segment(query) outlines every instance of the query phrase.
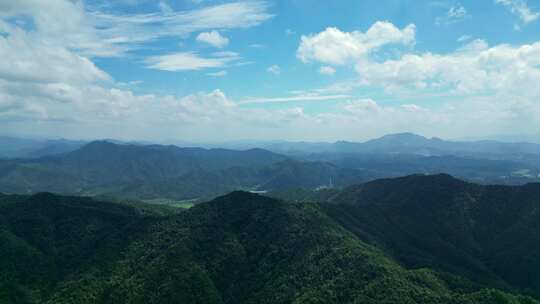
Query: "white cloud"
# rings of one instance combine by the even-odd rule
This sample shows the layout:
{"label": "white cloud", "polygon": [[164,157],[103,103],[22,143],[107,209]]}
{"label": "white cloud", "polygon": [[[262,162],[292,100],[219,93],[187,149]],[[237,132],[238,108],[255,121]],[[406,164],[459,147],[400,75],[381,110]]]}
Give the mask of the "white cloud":
{"label": "white cloud", "polygon": [[70,51],[65,48],[54,45],[50,45],[38,39],[36,40],[34,36],[19,28],[9,28],[7,36],[0,35],[0,72],[0,78],[6,80],[24,82],[39,82],[44,83],[51,82],[66,82],[71,83],[92,82],[102,80],[109,80],[110,78],[106,73],[97,67],[89,60]]}
{"label": "white cloud", "polygon": [[217,52],[213,52],[211,55],[211,56],[216,57],[224,57],[228,58],[239,59],[240,57],[240,55],[238,53],[230,51],[221,51]]}
{"label": "white cloud", "polygon": [[267,72],[275,75],[279,75],[281,72],[281,68],[277,65],[273,65],[267,68]]}
{"label": "white cloud", "polygon": [[[503,44],[491,46],[485,41],[480,39],[472,40],[470,36],[461,37],[460,42],[468,42],[454,51],[441,54],[426,52],[416,52],[412,49],[400,55],[390,58],[377,49],[361,50],[350,34],[334,29],[325,31],[333,39],[323,39],[323,35],[314,37],[321,38],[315,45],[321,46],[323,40],[332,41],[334,46],[339,45],[335,52],[311,52],[307,59],[335,63],[349,62],[355,63],[359,80],[340,82],[325,88],[310,91],[323,94],[331,92],[348,92],[355,87],[362,86],[370,89],[383,88],[387,99],[398,104],[391,106],[383,106],[369,98],[350,101],[343,108],[346,114],[320,114],[327,119],[340,119],[338,124],[343,125],[347,122],[351,122],[351,128],[356,128],[351,120],[352,114],[356,124],[375,128],[384,133],[400,130],[411,130],[427,134],[459,136],[473,129],[480,134],[504,132],[509,129],[531,132],[540,126],[540,88],[533,84],[540,83],[540,42],[518,45]],[[430,130],[426,123],[421,121],[430,121],[434,127]],[[407,100],[415,100],[414,104]],[[348,51],[340,53],[344,49]]]}
{"label": "white cloud", "polygon": [[372,113],[378,113],[382,111],[383,109],[372,99],[368,98],[366,99],[362,99],[351,101],[344,106],[344,109],[349,112],[353,114],[360,114],[362,115]]}
{"label": "white cloud", "polygon": [[253,104],[276,103],[288,102],[305,101],[315,101],[336,100],[347,99],[351,97],[350,95],[337,94],[335,95],[324,95],[313,93],[308,93],[300,92],[300,94],[296,94],[292,96],[280,97],[255,97],[246,99],[237,103],[240,104]]}
{"label": "white cloud", "polygon": [[411,24],[400,30],[391,23],[383,21],[378,21],[369,28],[367,32],[363,33],[358,31],[350,32],[343,32],[336,28],[330,27],[320,33],[301,37],[300,45],[297,51],[297,57],[304,62],[317,61],[328,64],[337,65],[342,65],[366,56],[370,53],[386,45],[392,44],[411,45],[415,43],[415,25]]}
{"label": "white cloud", "polygon": [[297,33],[291,29],[287,29],[286,28],[285,33],[287,36],[295,35]]}
{"label": "white cloud", "polygon": [[526,0],[495,0],[495,3],[503,5],[509,8],[513,14],[518,15],[522,22],[526,24],[537,20],[540,16],[540,12],[531,10],[528,6]]}
{"label": "white cloud", "polygon": [[319,68],[319,73],[323,75],[331,76],[335,75],[336,71],[333,67],[329,66],[323,66]]}
{"label": "white cloud", "polygon": [[469,17],[468,13],[465,7],[460,4],[456,4],[456,5],[450,7],[447,12],[444,16],[438,17],[436,19],[436,24],[439,25],[449,25],[462,21],[467,18]]}
{"label": "white cloud", "polygon": [[196,40],[200,42],[206,43],[217,48],[222,48],[228,45],[229,41],[230,40],[226,37],[222,36],[218,31],[212,30],[214,31],[200,33],[197,37]]}
{"label": "white cloud", "polygon": [[540,43],[519,46],[501,45],[489,47],[485,41],[476,39],[453,53],[442,55],[429,53],[419,54],[407,54],[396,60],[388,60],[380,63],[371,61],[363,61],[356,66],[364,85],[381,85],[389,91],[408,88],[416,90],[426,88],[444,90],[449,93],[472,94],[488,91],[504,93],[527,94],[532,95],[540,93],[539,89],[528,84],[540,82]]}
{"label": "white cloud", "polygon": [[207,75],[215,77],[223,77],[228,75],[227,71],[223,70],[219,71],[210,73],[207,73]]}
{"label": "white cloud", "polygon": [[195,53],[191,52],[182,52],[180,53],[175,53],[163,55],[151,56],[144,60],[147,68],[168,71],[176,71],[199,70],[209,68],[221,68],[226,66],[230,63],[239,59],[237,56],[231,56],[231,54],[220,54],[218,53],[216,57],[202,57]]}
{"label": "white cloud", "polygon": [[76,51],[80,54],[87,56],[114,56],[126,51],[127,47],[123,44],[121,36],[109,36],[96,29],[96,25],[83,6],[82,2],[75,2],[63,0],[52,1],[40,0],[22,0],[18,1],[4,1],[0,2],[0,18],[7,20],[30,20],[35,28],[27,33],[33,36],[33,39],[38,40],[51,46],[59,46]]}
{"label": "white cloud", "polygon": [[[391,44],[413,47],[415,27],[410,25],[401,30],[386,21],[375,24],[365,33],[330,30],[304,38],[309,41],[298,55],[304,62],[317,61],[329,64],[355,63],[359,81],[338,83],[322,89],[296,93],[290,96],[249,98],[236,101],[229,98],[220,90],[179,96],[141,95],[127,89],[130,84],[115,83],[111,77],[91,61],[92,56],[109,56],[121,54],[134,47],[160,37],[184,35],[195,32],[250,26],[270,17],[265,8],[257,12],[254,7],[265,2],[236,3],[232,6],[218,5],[187,12],[158,13],[146,15],[108,15],[95,11],[89,16],[80,2],[34,0],[0,1],[0,20],[0,30],[0,123],[4,133],[94,138],[102,137],[161,139],[168,133],[187,139],[235,139],[246,138],[322,140],[327,139],[356,139],[405,130],[440,136],[460,136],[473,131],[480,135],[513,129],[525,132],[540,129],[540,89],[536,85],[540,80],[540,42],[520,45],[489,45],[483,40],[474,40],[454,51],[443,54],[413,51],[387,59],[377,56],[383,47]],[[224,67],[243,64],[239,54],[232,52],[218,52],[202,55],[192,52],[180,52],[146,58],[143,62],[151,68],[175,71],[213,68],[213,77],[225,74]],[[354,99],[344,93],[359,85],[384,88],[393,102],[377,102],[370,98]],[[327,102],[326,106],[333,107],[331,111],[317,114],[299,107],[288,107],[286,103],[297,101]],[[416,96],[431,94],[445,94],[445,100],[437,104],[419,103]],[[230,20],[228,13],[238,8],[250,7],[251,17],[233,15],[236,20]],[[32,27],[18,25],[12,20],[24,15],[32,21]],[[336,55],[326,51],[333,48],[332,43],[348,50]],[[282,102],[279,108],[268,108],[261,104]],[[307,135],[305,129],[314,130]]]}
{"label": "white cloud", "polygon": [[191,33],[209,30],[224,30],[238,28],[247,28],[256,26],[273,17],[268,11],[268,4],[263,1],[244,1],[213,5],[198,9],[182,11],[174,11],[163,2],[160,6],[161,12],[145,14],[115,14],[107,13],[97,10],[89,10],[85,8],[82,1],[57,0],[53,1],[41,0],[0,1],[0,18],[10,18],[31,17],[36,26],[36,36],[50,44],[60,45],[76,51],[80,54],[91,57],[98,56],[104,57],[119,56],[131,50],[142,47],[146,44],[163,37],[184,37]]}

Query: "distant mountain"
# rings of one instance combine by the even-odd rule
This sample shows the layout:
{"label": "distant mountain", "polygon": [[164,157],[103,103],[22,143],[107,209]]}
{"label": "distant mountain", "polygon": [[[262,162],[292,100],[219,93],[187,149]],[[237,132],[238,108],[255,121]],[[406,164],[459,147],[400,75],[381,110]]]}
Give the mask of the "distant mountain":
{"label": "distant mountain", "polygon": [[73,151],[83,146],[86,142],[82,141],[76,141],[60,139],[58,140],[48,140],[26,139],[11,137],[0,136],[0,159],[15,158],[35,158],[52,155],[60,154]]}
{"label": "distant mountain", "polygon": [[[243,192],[235,192],[207,203],[203,203],[177,215],[163,216],[141,214],[134,208],[83,198],[39,194],[32,196],[0,196],[0,302],[5,303],[218,303],[230,304],[265,303],[356,303],[489,304],[496,303],[539,304],[534,298],[519,295],[520,290],[510,287],[497,290],[498,282],[491,284],[468,279],[457,272],[442,272],[434,269],[409,267],[396,260],[391,247],[365,239],[356,226],[345,220],[360,216],[355,213],[328,212],[324,205],[288,203]],[[527,275],[535,269],[535,260],[525,259],[520,262],[531,267],[525,271],[517,265],[512,277],[519,279],[536,278]],[[388,229],[397,228],[409,222],[395,218]],[[400,244],[418,245],[404,232]],[[330,207],[351,207],[363,204],[355,201],[344,205],[326,205]],[[426,225],[437,232],[437,227],[426,221]],[[437,254],[439,248],[433,246],[432,251]],[[507,247],[506,253],[513,251],[513,247]],[[389,242],[396,239],[387,234]],[[436,179],[431,184],[443,182]]]}
{"label": "distant mountain", "polygon": [[540,155],[540,144],[530,143],[512,143],[493,141],[455,141],[443,140],[439,138],[428,138],[411,133],[400,133],[387,135],[361,143],[357,142],[339,141],[335,143],[306,143],[300,142],[294,143],[279,143],[265,147],[271,151],[296,155],[301,154],[328,153],[352,153],[375,154],[410,154],[428,156],[443,156],[447,155],[517,160],[530,155]]}
{"label": "distant mountain", "polygon": [[180,176],[152,181],[141,181],[128,184],[106,194],[112,196],[134,198],[140,199],[167,198],[179,200],[212,198],[239,189],[248,190],[271,191],[301,188],[308,189],[342,187],[370,180],[369,176],[365,172],[358,170],[341,168],[328,163],[316,162],[302,162],[290,160],[286,160],[265,166],[253,168],[245,167],[234,167],[221,170],[210,171],[206,170],[194,170]]}
{"label": "distant mountain", "polygon": [[241,166],[246,169],[264,166],[285,160],[285,156],[280,155],[260,149],[254,149],[242,151],[219,149],[181,148],[173,146],[162,146],[154,145],[146,146],[122,144],[116,144],[104,141],[97,141],[88,144],[77,150],[59,155],[28,160],[14,160],[0,161],[0,191],[11,193],[31,193],[43,191],[48,191],[69,194],[103,194],[112,192],[131,184],[139,184],[154,183],[169,179],[185,176],[190,172],[201,171],[216,171]]}
{"label": "distant mountain", "polygon": [[460,142],[456,141],[448,141],[437,138],[428,138],[410,133],[388,135],[362,143],[358,143],[342,141],[334,143],[289,143],[270,146],[269,150],[279,151],[296,159],[305,161],[328,162],[340,167],[365,171],[373,178],[394,177],[418,173],[434,174],[439,173],[447,173],[461,178],[480,183],[517,184],[540,181],[540,145],[527,143],[505,143],[493,141]]}
{"label": "distant mountain", "polygon": [[[286,156],[261,149],[239,150],[192,148],[182,148],[174,146],[114,143],[107,141],[95,141],[71,152],[31,159],[0,160],[0,191],[7,193],[33,193],[46,191],[74,195],[99,195],[150,200],[163,198],[176,200],[207,199],[236,190],[283,191],[301,188],[308,191],[317,188],[338,188],[379,178],[400,176],[417,173],[449,173],[464,179],[481,183],[522,184],[540,179],[540,165],[522,161],[485,159],[454,156],[426,156],[410,154],[364,153],[315,153],[302,156]],[[398,140],[388,137],[381,142],[419,142],[432,141],[415,135],[400,135]]]}
{"label": "distant mountain", "polygon": [[334,153],[323,153],[306,156],[301,159],[309,161],[329,162],[341,167],[366,171],[374,178],[395,177],[419,173],[426,174],[447,173],[471,181],[486,184],[522,184],[540,181],[540,163],[533,160],[509,160],[455,156],[451,155],[439,156],[427,156],[407,154],[378,154]]}

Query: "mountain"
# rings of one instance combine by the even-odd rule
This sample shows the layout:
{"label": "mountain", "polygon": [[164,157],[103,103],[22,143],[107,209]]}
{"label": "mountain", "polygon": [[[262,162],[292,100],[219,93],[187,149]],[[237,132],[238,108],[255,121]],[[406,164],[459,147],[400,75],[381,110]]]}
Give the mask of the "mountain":
{"label": "mountain", "polygon": [[75,141],[62,139],[54,140],[46,140],[28,139],[0,136],[0,159],[19,158],[35,158],[65,153],[73,151],[83,146],[86,142],[82,141]]}
{"label": "mountain", "polygon": [[362,144],[359,150],[366,152],[378,153],[382,152],[389,153],[417,154],[426,155],[449,155],[503,157],[508,157],[512,154],[518,154],[513,157],[531,154],[540,155],[540,145],[531,143],[508,143],[488,140],[467,142],[459,141],[448,141],[437,138],[428,138],[411,133],[394,134],[386,135],[380,138],[368,141]]}
{"label": "mountain", "polygon": [[277,191],[300,188],[308,189],[342,187],[366,181],[371,178],[364,172],[359,170],[341,168],[328,163],[318,162],[302,162],[291,160],[286,160],[265,166],[253,168],[243,167],[234,167],[221,170],[210,171],[206,170],[194,170],[180,176],[171,178],[137,182],[127,184],[106,194],[111,196],[141,199],[168,198],[177,200],[198,199],[210,198],[236,190]]}
{"label": "mountain", "polygon": [[303,162],[291,160],[284,156],[260,149],[241,151],[221,149],[181,148],[174,146],[117,144],[105,141],[99,141],[90,143],[75,151],[60,155],[29,160],[10,160],[0,161],[0,191],[8,193],[33,193],[43,191],[76,195],[104,195],[115,197],[150,200],[163,198],[176,200],[199,199],[207,199],[239,189],[271,191],[292,188],[342,187],[369,180],[369,176],[358,170],[341,168],[329,163],[319,162]]}
{"label": "mountain", "polygon": [[487,184],[493,183],[500,184],[523,184],[531,182],[540,182],[540,145],[527,143],[505,143],[493,141],[480,141],[470,142],[448,141],[437,138],[428,138],[411,133],[389,134],[363,143],[358,143],[342,141],[334,143],[291,143],[271,146],[270,150],[282,152],[301,161],[328,162],[344,168],[362,170],[374,178],[395,177],[419,173],[433,174],[440,173],[447,173],[470,181]]}
{"label": "mountain", "polygon": [[99,194],[108,193],[131,183],[152,182],[181,176],[195,170],[219,170],[238,166],[251,167],[262,166],[285,160],[287,157],[259,149],[240,151],[219,149],[181,148],[172,146],[116,144],[104,141],[97,141],[88,144],[77,150],[64,154],[28,160],[12,160],[0,161],[0,191],[11,193],[33,193],[43,191],[48,191],[69,194]]}
{"label": "mountain", "polygon": [[[0,302],[5,303],[285,303],[483,303],[540,303],[534,299],[510,290],[503,291],[488,284],[481,284],[458,275],[426,268],[410,268],[398,262],[386,248],[365,241],[327,213],[325,206],[353,206],[361,203],[355,201],[345,205],[294,204],[243,192],[234,192],[175,215],[161,216],[140,213],[135,208],[82,198],[39,194],[32,196],[0,196],[0,264],[3,270],[0,279]],[[515,273],[524,278],[528,273]]]}
{"label": "mountain", "polygon": [[[315,153],[303,155],[286,156],[258,148],[244,150],[210,149],[159,145],[114,143],[109,141],[94,141],[70,152],[30,159],[14,159],[0,160],[0,191],[7,193],[35,193],[44,191],[73,195],[105,195],[111,197],[151,200],[159,199],[178,200],[207,200],[234,190],[287,191],[294,189],[308,191],[317,188],[339,188],[380,178],[402,176],[417,173],[448,173],[463,179],[485,184],[523,184],[533,181],[540,181],[540,165],[530,161],[464,157],[449,155],[433,156],[393,153]],[[409,146],[416,147],[440,140],[426,138],[411,134],[398,134],[384,137],[368,144],[378,149]],[[347,142],[335,143],[346,151]]]}
{"label": "mountain", "polygon": [[444,174],[430,176],[416,175],[393,179],[378,180],[347,188],[327,200],[332,204],[324,205],[327,212],[343,226],[363,240],[383,248],[404,265],[411,268],[427,268],[460,275],[474,281],[505,289],[518,290],[540,296],[540,183],[521,186],[485,186],[464,182]]}
{"label": "mountain", "polygon": [[361,170],[369,173],[376,178],[395,177],[420,173],[427,174],[447,173],[460,178],[479,183],[488,184],[524,184],[540,180],[540,165],[533,161],[522,161],[464,157],[448,155],[444,156],[427,156],[407,154],[370,154],[348,153],[326,153],[322,154],[315,154],[302,158],[307,161],[329,162],[341,167]]}
{"label": "mountain", "polygon": [[400,133],[396,134],[390,134],[364,142],[356,142],[340,141],[333,143],[310,143],[300,142],[278,143],[266,146],[266,149],[280,153],[296,155],[324,153],[350,153],[373,154],[408,154],[430,156],[442,156],[446,155],[476,157],[495,159],[506,159],[519,160],[533,155],[540,156],[540,144],[523,142],[511,143],[488,140],[478,141],[455,141],[445,140],[438,138],[429,138],[411,133]]}

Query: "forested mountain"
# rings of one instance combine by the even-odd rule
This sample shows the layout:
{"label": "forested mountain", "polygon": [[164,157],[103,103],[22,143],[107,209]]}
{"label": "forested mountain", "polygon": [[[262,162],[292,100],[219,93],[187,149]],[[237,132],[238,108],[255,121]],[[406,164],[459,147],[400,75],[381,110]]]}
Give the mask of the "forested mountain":
{"label": "forested mountain", "polygon": [[327,199],[331,204],[323,206],[341,224],[364,240],[384,248],[400,261],[409,267],[416,268],[426,267],[448,272],[457,273],[476,281],[481,281],[496,286],[518,288],[540,296],[540,183],[521,186],[484,186],[463,182],[446,174],[430,176],[416,175],[393,179],[378,180],[364,184],[350,187]]}
{"label": "forested mountain", "polygon": [[269,165],[286,159],[286,157],[259,149],[240,151],[219,149],[181,148],[173,146],[145,146],[122,144],[116,144],[104,141],[98,141],[86,145],[82,148],[66,154],[29,160],[10,160],[0,161],[0,191],[12,193],[31,193],[43,191],[48,191],[69,194],[100,194],[109,193],[133,183],[151,183],[166,179],[179,177],[194,171],[203,171],[220,170],[240,166],[247,168]]}
{"label": "forested mountain", "polygon": [[[46,191],[62,194],[94,196],[99,195],[134,199],[165,199],[174,200],[209,199],[235,190],[282,191],[299,188],[309,191],[318,188],[339,188],[380,178],[400,176],[417,173],[431,174],[448,173],[463,179],[480,183],[521,184],[540,180],[540,165],[530,157],[526,160],[471,158],[450,155],[430,156],[414,154],[388,153],[375,154],[355,152],[339,153],[315,153],[303,155],[286,156],[261,149],[239,150],[192,148],[182,148],[174,146],[114,143],[109,141],[95,141],[71,152],[31,159],[14,159],[0,160],[0,191],[7,193],[20,193],[29,194]],[[413,135],[399,135],[397,141],[393,136],[380,141],[405,142],[432,142]]]}
{"label": "forested mountain", "polygon": [[162,216],[133,207],[76,197],[66,197],[44,194],[29,196],[0,195],[0,264],[3,270],[0,280],[0,302],[16,303],[234,303],[538,303],[540,296],[538,256],[540,251],[540,187],[536,184],[517,187],[475,185],[463,182],[446,175],[417,176],[375,181],[350,187],[327,198],[325,203],[291,203],[244,192],[235,192],[176,214]]}
{"label": "forested mountain", "polygon": [[303,162],[291,160],[287,160],[255,168],[236,167],[220,170],[194,170],[177,177],[131,183],[105,194],[112,196],[142,199],[149,199],[163,197],[180,200],[184,199],[209,198],[240,189],[248,190],[271,191],[302,188],[309,189],[340,187],[371,180],[371,176],[364,171],[351,169],[346,169],[324,162]]}

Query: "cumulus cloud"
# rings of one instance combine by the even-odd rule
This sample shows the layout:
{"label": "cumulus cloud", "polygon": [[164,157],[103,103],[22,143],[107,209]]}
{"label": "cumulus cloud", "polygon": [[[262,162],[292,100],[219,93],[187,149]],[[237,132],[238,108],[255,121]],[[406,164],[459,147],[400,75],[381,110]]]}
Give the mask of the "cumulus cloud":
{"label": "cumulus cloud", "polygon": [[[479,135],[512,129],[523,130],[540,130],[540,89],[534,85],[540,82],[540,43],[509,45],[504,44],[491,46],[481,40],[473,40],[453,52],[442,54],[414,51],[415,27],[410,25],[400,29],[388,22],[378,22],[365,32],[345,32],[331,27],[320,33],[302,37],[296,56],[304,62],[319,62],[326,65],[319,70],[329,72],[340,64],[355,64],[359,81],[338,83],[319,90],[299,92],[291,96],[232,99],[220,90],[175,96],[136,93],[113,79],[91,61],[93,57],[118,55],[147,42],[161,37],[253,26],[272,17],[267,12],[266,3],[261,1],[235,2],[182,12],[171,11],[145,15],[112,15],[97,11],[87,12],[80,2],[62,1],[23,0],[0,2],[0,40],[0,119],[3,133],[95,138],[112,137],[135,139],[163,139],[165,134],[186,139],[238,139],[245,138],[323,140],[356,139],[405,130],[440,136],[457,136],[475,131]],[[212,76],[225,76],[224,67],[242,64],[240,54],[224,51],[203,55],[193,52],[181,52],[151,56],[142,61],[148,68],[172,71],[209,69]],[[356,99],[344,93],[359,85],[384,88],[394,100],[383,102],[368,98]],[[409,93],[445,93],[445,102],[431,106],[417,102],[416,96],[410,97]],[[313,112],[286,102],[326,102],[329,112]],[[383,48],[390,45],[407,48],[407,52],[389,58],[378,56]],[[19,25],[13,21],[21,16],[31,19],[32,26]],[[269,108],[260,104],[278,103]]]}
{"label": "cumulus cloud", "polygon": [[528,84],[540,82],[540,43],[528,44],[520,46],[500,45],[489,47],[485,41],[475,40],[453,53],[443,55],[430,53],[418,54],[407,54],[398,59],[380,62],[362,62],[357,65],[357,70],[364,84],[371,85],[383,85],[386,89],[415,88],[423,88],[444,89],[451,93],[471,94],[483,92],[487,90],[502,93],[510,93],[534,95],[540,93],[539,89]]}
{"label": "cumulus cloud", "polygon": [[383,110],[373,99],[367,98],[369,99],[361,99],[352,101],[348,103],[344,106],[344,109],[349,112],[355,114],[361,114],[378,113],[382,111]]}
{"label": "cumulus cloud", "polygon": [[333,65],[342,65],[366,56],[371,52],[389,44],[412,45],[415,41],[415,35],[416,27],[412,23],[401,30],[389,22],[383,21],[378,21],[369,28],[365,33],[358,31],[348,32],[344,32],[334,27],[329,27],[324,31],[317,34],[307,35],[302,35],[297,52],[297,57],[305,63],[315,61]]}
{"label": "cumulus cloud", "polygon": [[72,83],[91,82],[101,80],[110,80],[109,75],[97,67],[88,59],[59,46],[48,44],[19,28],[10,28],[7,32],[7,36],[0,35],[0,74],[0,78],[11,81],[30,82],[67,82]]}
{"label": "cumulus cloud", "polygon": [[[297,55],[304,62],[315,61],[332,64],[354,63],[358,78],[313,91],[322,93],[335,92],[348,92],[357,87],[383,88],[386,100],[393,100],[393,105],[382,105],[370,98],[351,100],[343,106],[344,113],[325,113],[318,115],[327,119],[336,119],[339,126],[349,121],[352,129],[356,123],[367,128],[372,127],[384,133],[400,130],[411,130],[427,134],[459,136],[473,129],[480,134],[507,133],[511,130],[530,132],[540,126],[540,106],[537,101],[540,97],[540,89],[533,84],[540,83],[540,42],[518,45],[501,44],[492,46],[482,39],[472,40],[471,36],[463,36],[457,41],[465,44],[453,51],[442,54],[416,51],[412,47],[398,54],[382,52],[381,48],[370,48],[358,43],[353,34],[334,29],[326,30],[320,34],[309,36],[308,42],[301,40]],[[333,45],[335,49],[321,47],[326,44]],[[412,104],[411,100],[423,102]],[[430,131],[427,121],[433,126]]]}
{"label": "cumulus cloud", "polygon": [[222,36],[218,31],[212,30],[214,31],[200,33],[197,37],[196,40],[200,42],[205,43],[217,48],[222,48],[228,45],[229,41],[230,40],[226,37]]}
{"label": "cumulus cloud", "polygon": [[[81,132],[102,129],[101,136],[106,136],[112,125],[123,132],[131,132],[139,127],[145,129],[163,121],[172,121],[177,118],[170,115],[172,109],[182,108],[183,113],[195,113],[193,98],[182,99],[168,96],[138,95],[129,90],[117,88],[127,86],[123,83],[115,83],[111,77],[92,62],[92,56],[113,56],[126,50],[116,48],[135,42],[130,37],[119,35],[124,25],[127,34],[134,34],[146,24],[168,24],[167,29],[173,29],[182,20],[184,33],[216,26],[225,28],[246,27],[257,24],[270,16],[264,15],[264,2],[236,3],[223,6],[219,5],[162,18],[162,14],[118,16],[86,11],[81,2],[62,1],[20,0],[22,1],[0,2],[0,114],[4,132],[26,132],[35,136],[39,133],[69,136],[71,132]],[[239,54],[232,52],[217,52],[204,57],[187,52],[148,57],[144,62],[151,68],[173,71],[223,67],[240,59]],[[199,104],[200,114],[211,99],[217,101],[224,96],[218,92],[213,92],[204,97],[208,102]],[[226,108],[231,103],[213,102],[220,108]],[[142,42],[153,37],[141,35],[137,41]],[[171,100],[182,106],[171,107]],[[216,72],[215,76],[223,75],[225,71]],[[236,14],[235,10],[240,10],[241,17]],[[36,124],[43,127],[36,131]],[[228,19],[232,15],[235,20]]]}

